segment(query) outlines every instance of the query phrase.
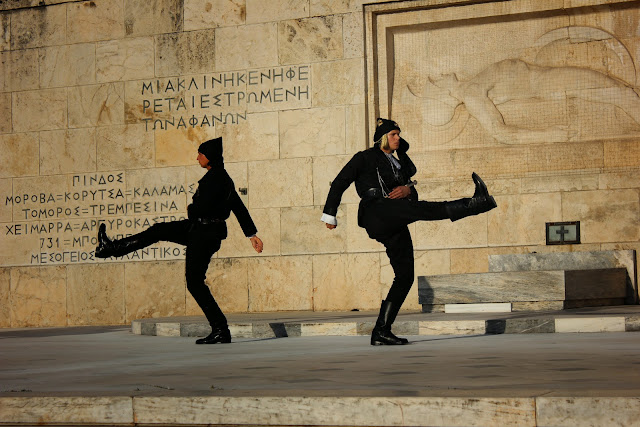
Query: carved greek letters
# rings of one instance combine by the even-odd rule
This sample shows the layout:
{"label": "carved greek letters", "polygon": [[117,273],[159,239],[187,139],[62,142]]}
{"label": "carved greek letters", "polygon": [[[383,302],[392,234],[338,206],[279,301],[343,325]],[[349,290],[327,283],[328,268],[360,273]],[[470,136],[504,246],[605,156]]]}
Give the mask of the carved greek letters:
{"label": "carved greek letters", "polygon": [[[186,219],[185,203],[194,193],[196,185],[182,182],[169,182],[160,178],[147,180],[158,185],[148,185],[126,186],[124,172],[113,173],[81,174],[69,176],[70,186],[63,185],[60,191],[52,191],[50,186],[47,191],[20,191],[13,194],[1,194],[0,201],[13,212],[14,223],[5,223],[0,237],[0,244],[9,248],[31,248],[28,252],[23,249],[14,251],[15,255],[3,260],[2,266],[17,265],[40,265],[96,262],[93,252],[97,244],[97,229],[101,222],[106,223],[109,235],[115,238],[127,236],[144,230],[157,223]],[[129,255],[128,260],[184,259],[183,247],[172,244],[162,244]],[[26,188],[39,189],[44,188],[41,181],[36,178]]]}
{"label": "carved greek letters", "polygon": [[152,131],[212,127],[218,124],[238,124],[247,120],[247,111],[264,111],[295,107],[310,107],[310,65],[301,65],[258,70],[239,71],[205,75],[194,77],[179,77],[140,82],[142,121],[147,131]]}

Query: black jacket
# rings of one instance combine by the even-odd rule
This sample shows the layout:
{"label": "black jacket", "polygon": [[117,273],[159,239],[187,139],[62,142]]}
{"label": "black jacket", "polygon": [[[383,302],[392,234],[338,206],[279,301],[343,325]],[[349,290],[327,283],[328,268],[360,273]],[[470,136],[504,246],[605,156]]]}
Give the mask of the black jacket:
{"label": "black jacket", "polygon": [[[354,181],[359,197],[364,198],[367,190],[371,188],[382,189],[378,177],[378,173],[385,186],[384,191],[388,193],[398,186],[407,184],[411,178],[417,171],[415,166],[407,154],[408,144],[402,139],[401,148],[397,152],[400,165],[400,180],[395,176],[389,160],[378,144],[373,147],[355,154],[339,173],[332,183],[325,205],[323,213],[335,216],[343,194]],[[411,187],[411,199],[417,200],[417,193],[415,187]]]}
{"label": "black jacket", "polygon": [[199,180],[199,185],[193,197],[193,202],[188,207],[188,217],[193,220],[199,218],[227,220],[232,210],[236,217],[246,237],[252,236],[258,232],[247,209],[237,193],[233,181],[222,165],[215,165]]}

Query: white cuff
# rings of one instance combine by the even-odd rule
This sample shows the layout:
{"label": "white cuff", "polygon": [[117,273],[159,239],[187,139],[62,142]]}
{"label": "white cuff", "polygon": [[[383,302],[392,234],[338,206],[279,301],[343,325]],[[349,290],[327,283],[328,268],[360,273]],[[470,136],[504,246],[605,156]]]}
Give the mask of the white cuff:
{"label": "white cuff", "polygon": [[337,226],[337,220],[334,216],[323,213],[321,220],[326,223]]}

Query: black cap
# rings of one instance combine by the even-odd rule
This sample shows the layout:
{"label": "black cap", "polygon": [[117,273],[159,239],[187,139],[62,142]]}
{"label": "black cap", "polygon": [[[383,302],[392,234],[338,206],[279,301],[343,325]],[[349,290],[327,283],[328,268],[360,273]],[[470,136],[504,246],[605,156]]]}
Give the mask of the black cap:
{"label": "black cap", "polygon": [[211,165],[222,162],[223,156],[222,157],[223,152],[222,137],[218,137],[204,142],[199,146],[198,151],[204,155],[205,155]]}
{"label": "black cap", "polygon": [[393,130],[401,131],[397,123],[391,120],[380,118],[376,120],[377,126],[374,135],[374,139],[373,137],[374,142],[379,140],[384,135],[388,133]]}

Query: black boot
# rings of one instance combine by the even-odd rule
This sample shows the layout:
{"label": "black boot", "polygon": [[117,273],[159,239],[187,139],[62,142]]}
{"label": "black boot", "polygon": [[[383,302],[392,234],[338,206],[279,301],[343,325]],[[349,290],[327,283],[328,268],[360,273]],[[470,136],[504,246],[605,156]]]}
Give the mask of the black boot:
{"label": "black boot", "polygon": [[446,207],[449,218],[452,222],[466,217],[483,213],[495,208],[497,205],[494,198],[489,195],[487,187],[480,177],[474,172],[472,178],[475,184],[475,191],[473,197],[448,202]]}
{"label": "black boot", "polygon": [[227,343],[231,343],[231,335],[229,330],[227,326],[212,327],[212,331],[207,337],[196,340],[196,344],[206,344]]}
{"label": "black boot", "polygon": [[400,307],[400,306],[389,301],[383,300],[381,306],[380,312],[371,336],[371,345],[400,345],[409,344],[407,339],[396,337],[391,331],[391,326],[395,320]]}
{"label": "black boot", "polygon": [[95,256],[99,258],[107,258],[117,256],[123,256],[127,254],[143,248],[152,243],[145,238],[145,232],[124,238],[112,241],[109,238],[106,233],[106,227],[104,223],[99,225],[98,238],[98,245],[95,250]]}

